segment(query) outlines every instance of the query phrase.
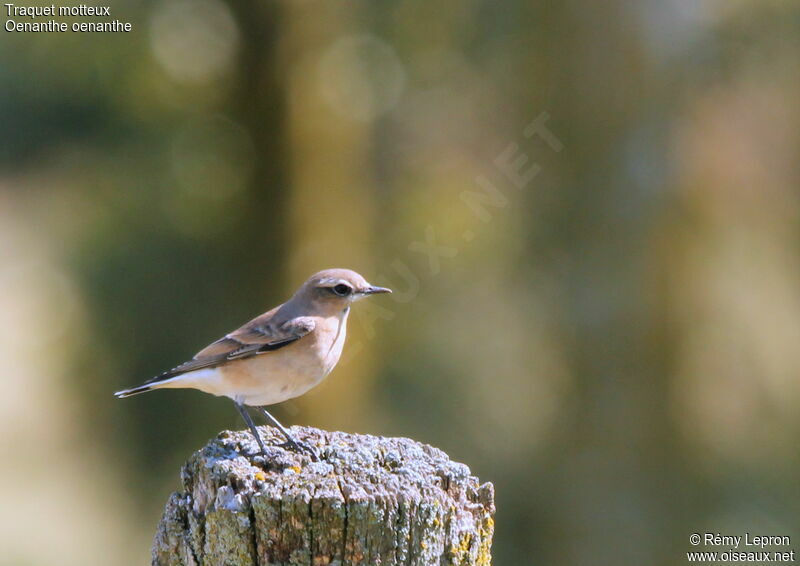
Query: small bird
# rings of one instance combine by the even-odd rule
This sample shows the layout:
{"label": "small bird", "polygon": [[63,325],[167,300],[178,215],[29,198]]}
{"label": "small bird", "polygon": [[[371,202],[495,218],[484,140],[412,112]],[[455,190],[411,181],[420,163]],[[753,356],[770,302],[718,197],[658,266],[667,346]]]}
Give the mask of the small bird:
{"label": "small bird", "polygon": [[176,388],[191,388],[232,399],[257,441],[262,453],[266,454],[265,446],[245,406],[255,407],[282,432],[287,441],[281,445],[299,452],[306,451],[316,458],[313,449],[297,441],[264,407],[300,396],[321,382],[339,362],[345,340],[347,320],[351,304],[367,296],[382,293],[391,293],[390,289],[371,285],[359,274],[349,269],[327,269],[312,275],[288,301],[259,316],[201,350],[192,359],[138,386],[114,393],[119,399],[157,389]]}

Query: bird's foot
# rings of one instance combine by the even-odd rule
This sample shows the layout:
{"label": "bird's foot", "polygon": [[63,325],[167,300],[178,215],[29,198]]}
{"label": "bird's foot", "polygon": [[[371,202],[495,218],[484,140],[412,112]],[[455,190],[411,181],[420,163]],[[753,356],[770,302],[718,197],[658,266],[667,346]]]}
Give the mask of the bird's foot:
{"label": "bird's foot", "polygon": [[285,442],[278,445],[278,447],[296,452],[300,454],[306,453],[311,456],[312,461],[320,461],[314,449],[309,445],[305,443],[290,439]]}

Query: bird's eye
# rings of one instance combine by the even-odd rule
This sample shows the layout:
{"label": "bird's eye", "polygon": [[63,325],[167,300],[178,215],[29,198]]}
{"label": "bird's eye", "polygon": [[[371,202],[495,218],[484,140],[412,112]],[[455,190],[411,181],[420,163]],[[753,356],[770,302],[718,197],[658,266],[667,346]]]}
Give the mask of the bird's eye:
{"label": "bird's eye", "polygon": [[337,295],[343,297],[350,295],[352,291],[351,287],[345,284],[338,284],[332,287],[332,291]]}

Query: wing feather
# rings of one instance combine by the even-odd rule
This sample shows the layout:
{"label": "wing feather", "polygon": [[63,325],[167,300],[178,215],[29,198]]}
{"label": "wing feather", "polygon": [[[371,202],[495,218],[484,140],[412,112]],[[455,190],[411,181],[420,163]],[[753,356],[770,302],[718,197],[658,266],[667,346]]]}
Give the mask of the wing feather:
{"label": "wing feather", "polygon": [[274,324],[275,309],[254,319],[235,331],[214,342],[196,354],[194,358],[146,382],[148,384],[157,382],[189,372],[216,366],[229,361],[242,359],[276,350],[295,342],[313,331],[315,327],[314,319],[310,317],[296,317],[279,324]]}

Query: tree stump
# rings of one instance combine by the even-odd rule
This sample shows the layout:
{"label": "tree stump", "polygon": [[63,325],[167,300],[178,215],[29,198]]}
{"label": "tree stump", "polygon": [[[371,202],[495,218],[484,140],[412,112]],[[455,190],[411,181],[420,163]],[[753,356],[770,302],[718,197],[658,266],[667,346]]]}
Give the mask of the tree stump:
{"label": "tree stump", "polygon": [[492,483],[481,484],[465,465],[451,461],[444,451],[407,439],[330,432],[304,427],[292,427],[294,437],[314,447],[320,461],[275,446],[283,440],[275,428],[259,427],[269,449],[266,459],[260,453],[251,433],[225,431],[192,456],[182,469],[182,491],[171,494],[154,540],[152,563],[159,566],[205,566],[284,565],[288,566],[413,565],[489,565],[493,531],[494,495]]}

